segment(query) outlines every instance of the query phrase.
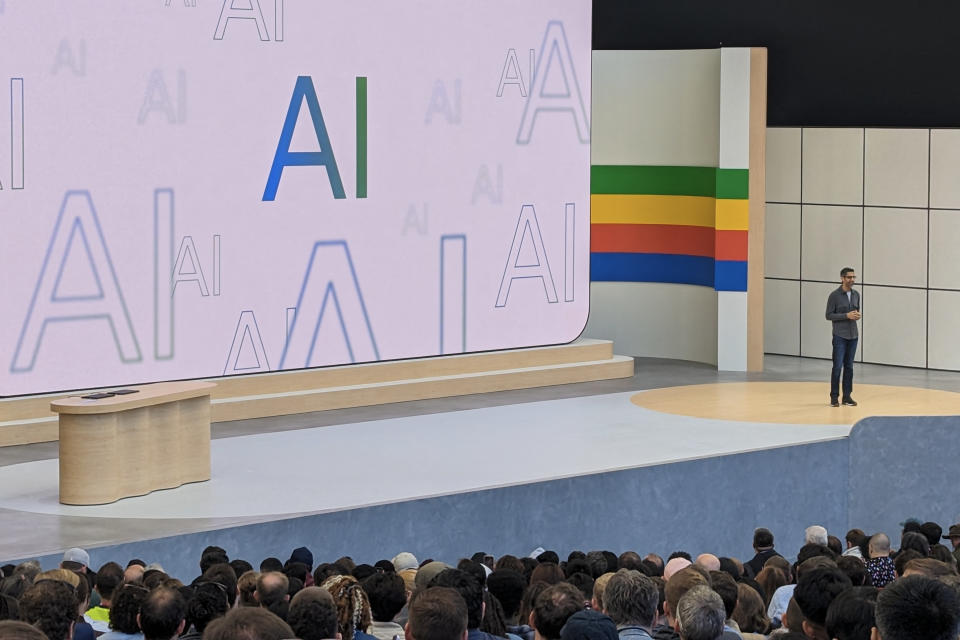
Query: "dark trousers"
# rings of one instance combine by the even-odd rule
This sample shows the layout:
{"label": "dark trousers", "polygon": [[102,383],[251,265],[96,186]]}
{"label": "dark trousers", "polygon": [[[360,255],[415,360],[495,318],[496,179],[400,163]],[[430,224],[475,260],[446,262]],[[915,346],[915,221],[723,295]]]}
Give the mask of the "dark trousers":
{"label": "dark trousers", "polygon": [[833,350],[832,357],[833,363],[831,375],[831,385],[830,394],[831,400],[837,400],[839,396],[839,390],[842,370],[842,380],[843,398],[849,398],[852,392],[853,370],[853,365],[858,342],[858,338],[848,339],[833,335]]}

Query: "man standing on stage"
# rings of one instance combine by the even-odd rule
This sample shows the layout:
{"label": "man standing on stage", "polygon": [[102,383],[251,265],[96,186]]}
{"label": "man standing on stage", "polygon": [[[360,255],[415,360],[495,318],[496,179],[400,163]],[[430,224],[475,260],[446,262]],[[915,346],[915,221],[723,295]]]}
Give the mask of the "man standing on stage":
{"label": "man standing on stage", "polygon": [[858,341],[858,330],[857,321],[861,319],[860,306],[860,294],[852,288],[856,280],[856,275],[853,268],[846,267],[841,270],[841,286],[830,293],[826,308],[826,319],[833,323],[831,388],[830,390],[831,406],[836,407],[840,406],[839,391],[842,370],[842,404],[846,406],[856,406],[857,404],[852,398],[853,364]]}

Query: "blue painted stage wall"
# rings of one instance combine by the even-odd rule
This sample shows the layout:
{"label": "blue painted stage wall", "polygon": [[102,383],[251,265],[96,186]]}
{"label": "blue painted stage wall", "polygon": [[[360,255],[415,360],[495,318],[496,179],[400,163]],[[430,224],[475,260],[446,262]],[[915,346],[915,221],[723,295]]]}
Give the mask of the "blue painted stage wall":
{"label": "blue painted stage wall", "polygon": [[[197,575],[200,552],[208,544],[222,545],[232,558],[244,558],[256,565],[270,554],[285,560],[293,548],[304,544],[313,551],[316,563],[349,554],[358,562],[371,562],[410,550],[422,560],[429,556],[452,563],[479,550],[497,554],[526,554],[538,545],[554,549],[565,556],[570,550],[610,549],[618,553],[629,549],[666,555],[681,548],[691,553],[710,552],[750,559],[753,528],[761,526],[771,527],[784,554],[794,554],[802,542],[803,529],[814,521],[836,532],[847,527],[848,439],[569,478],[278,521],[87,550],[95,567],[109,560],[125,561],[134,557],[160,562],[169,573],[186,581]],[[56,566],[60,555],[41,558],[44,568]],[[557,460],[557,473],[563,474],[563,460]],[[318,484],[313,490],[336,490]]]}

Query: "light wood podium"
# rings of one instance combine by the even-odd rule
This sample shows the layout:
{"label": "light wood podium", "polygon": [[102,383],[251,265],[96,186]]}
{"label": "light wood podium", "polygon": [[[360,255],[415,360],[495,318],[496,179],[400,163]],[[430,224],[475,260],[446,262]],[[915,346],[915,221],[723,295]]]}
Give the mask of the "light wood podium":
{"label": "light wood podium", "polygon": [[84,399],[78,396],[64,398],[51,403],[51,410],[59,415],[59,490],[61,503],[72,505],[106,504],[124,498],[210,479],[210,392],[216,385],[208,382],[188,381],[162,383],[133,387],[139,392],[100,399]]}

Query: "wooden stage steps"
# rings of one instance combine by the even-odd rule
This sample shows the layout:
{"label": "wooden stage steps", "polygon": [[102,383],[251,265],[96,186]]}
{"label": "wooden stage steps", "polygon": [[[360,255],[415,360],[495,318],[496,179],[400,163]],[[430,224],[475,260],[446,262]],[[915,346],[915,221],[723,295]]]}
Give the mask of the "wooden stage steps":
{"label": "wooden stage steps", "polygon": [[[217,384],[211,395],[211,419],[218,422],[481,393],[630,377],[634,374],[633,358],[614,355],[612,340],[581,339],[565,345],[465,354],[294,371],[287,371],[209,379]],[[0,400],[0,447],[58,440],[57,416],[50,411],[50,402],[67,396],[61,393]],[[68,395],[80,395],[85,392],[73,392]]]}

